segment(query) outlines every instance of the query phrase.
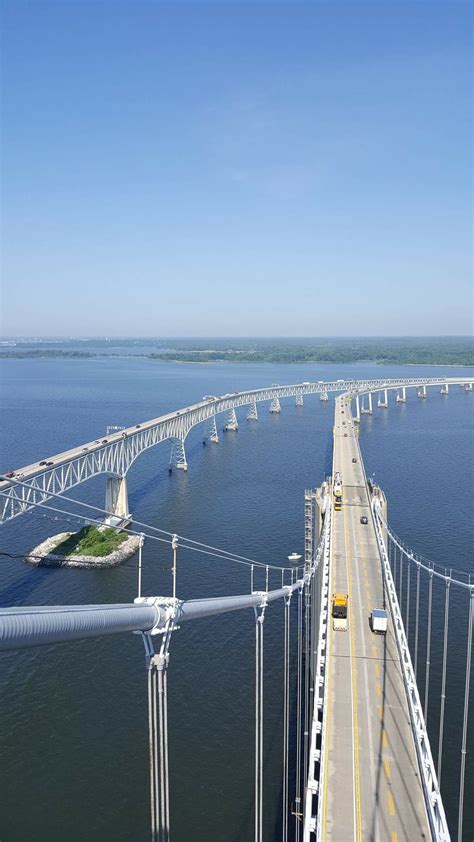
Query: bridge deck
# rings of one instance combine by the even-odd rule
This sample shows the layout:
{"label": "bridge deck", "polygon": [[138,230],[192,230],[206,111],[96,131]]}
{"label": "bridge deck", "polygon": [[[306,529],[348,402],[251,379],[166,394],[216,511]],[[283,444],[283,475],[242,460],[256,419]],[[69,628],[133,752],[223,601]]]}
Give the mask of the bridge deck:
{"label": "bridge deck", "polygon": [[[348,840],[427,840],[431,837],[425,807],[396,642],[393,634],[390,615],[387,635],[375,635],[370,631],[369,616],[373,607],[383,607],[383,590],[381,566],[355,427],[348,402],[342,397],[337,399],[334,438],[333,474],[339,470],[343,484],[343,506],[341,512],[334,512],[332,522],[330,595],[338,590],[349,594],[348,631],[333,631],[331,621],[328,636],[328,707],[325,724],[327,745],[325,760],[322,812],[322,839],[344,842]],[[367,515],[368,525],[362,525],[359,518]]]}

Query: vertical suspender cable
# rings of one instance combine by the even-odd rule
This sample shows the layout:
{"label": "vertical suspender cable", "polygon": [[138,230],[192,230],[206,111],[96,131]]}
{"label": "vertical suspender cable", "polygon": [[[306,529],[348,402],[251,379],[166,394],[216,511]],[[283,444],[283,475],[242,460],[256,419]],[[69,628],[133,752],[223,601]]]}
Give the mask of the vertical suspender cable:
{"label": "vertical suspender cable", "polygon": [[256,695],[255,722],[255,842],[262,842],[263,836],[263,629],[265,606],[265,601],[260,609],[260,615],[256,609],[255,614],[256,621],[255,626],[256,633],[255,662]]}
{"label": "vertical suspender cable", "polygon": [[407,642],[409,646],[409,631],[410,609],[410,596],[411,574],[411,557],[407,555],[407,585],[406,608],[406,622],[405,622]]}
{"label": "vertical suspender cable", "polygon": [[467,734],[470,685],[471,657],[472,651],[473,616],[474,596],[474,591],[471,589],[470,596],[467,649],[465,688],[463,725],[461,756],[461,767],[458,818],[458,842],[462,842],[463,810],[465,770]]}
{"label": "vertical suspender cable", "polygon": [[259,770],[260,766],[259,761],[260,742],[259,737],[259,713],[260,709],[259,698],[260,687],[259,676],[259,618],[256,613],[255,632],[256,636],[255,643],[255,686],[256,690],[255,697],[255,842],[259,842]]}
{"label": "vertical suspender cable", "polygon": [[443,654],[442,677],[441,695],[440,718],[439,738],[438,747],[438,761],[437,768],[438,786],[441,786],[442,755],[443,745],[444,718],[445,706],[446,671],[447,669],[447,649],[448,639],[449,617],[450,579],[447,575],[446,580],[445,602],[444,623]]}
{"label": "vertical suspender cable", "polygon": [[290,612],[291,592],[284,600],[284,675],[283,688],[284,692],[283,707],[283,760],[282,783],[283,800],[282,813],[282,842],[287,842],[288,838],[288,766],[289,744],[289,660],[290,638]]}
{"label": "vertical suspender cable", "polygon": [[153,686],[154,680],[154,674],[152,669],[148,669],[148,706],[149,728],[149,748],[150,770],[150,793],[151,815],[151,838],[152,842],[157,842],[157,787],[158,783],[157,778],[157,768],[156,764],[157,760],[156,741],[157,728],[156,707],[155,703],[156,697]]}
{"label": "vertical suspender cable", "polygon": [[399,576],[400,580],[399,589],[399,598],[400,614],[402,614],[403,587],[403,551],[400,546],[400,557],[399,561],[400,565]]}
{"label": "vertical suspender cable", "polygon": [[426,723],[427,721],[427,716],[429,692],[430,665],[431,643],[431,632],[432,610],[432,597],[433,575],[433,570],[430,570],[429,577],[429,587],[428,610],[427,638],[426,655],[425,691],[424,708],[424,717]]}
{"label": "vertical suspender cable", "polygon": [[393,577],[395,588],[396,591],[397,589],[397,554],[396,549],[397,549],[395,544],[393,544]]}
{"label": "vertical suspender cable", "polygon": [[310,656],[310,647],[309,643],[310,635],[310,587],[308,581],[305,584],[305,644],[304,648],[305,656],[304,702],[304,715],[303,768],[303,775],[306,776],[308,772],[308,751],[309,729],[309,696],[310,674],[309,668]]}
{"label": "vertical suspender cable", "polygon": [[295,842],[299,842],[300,836],[300,822],[301,802],[301,711],[302,668],[302,588],[298,588],[298,595],[297,632],[297,682],[296,705],[296,764],[295,787]]}
{"label": "vertical suspender cable", "polygon": [[260,767],[259,771],[260,779],[259,806],[260,815],[259,816],[259,824],[260,842],[263,840],[263,688],[263,616],[260,624],[260,708],[259,714],[260,726],[260,744],[259,757]]}
{"label": "vertical suspender cable", "polygon": [[420,563],[418,560],[417,565],[417,571],[416,594],[416,599],[415,622],[415,632],[414,655],[414,667],[415,679],[417,676],[418,648],[419,630],[419,604],[420,582]]}

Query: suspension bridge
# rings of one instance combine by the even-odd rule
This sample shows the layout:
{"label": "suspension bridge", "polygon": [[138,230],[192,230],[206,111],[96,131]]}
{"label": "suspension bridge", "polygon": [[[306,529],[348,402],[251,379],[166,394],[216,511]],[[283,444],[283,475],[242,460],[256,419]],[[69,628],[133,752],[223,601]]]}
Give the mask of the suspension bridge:
{"label": "suspension bridge", "polygon": [[[412,551],[391,529],[384,492],[366,477],[357,433],[364,414],[373,412],[373,395],[377,396],[377,409],[386,409],[390,396],[404,403],[411,388],[422,401],[434,389],[446,395],[451,387],[473,391],[474,378],[416,378],[399,380],[341,381],[297,384],[203,398],[198,404],[126,429],[114,425],[106,437],[19,469],[0,479],[0,520],[4,523],[38,507],[63,512],[57,500],[82,504],[65,493],[100,472],[106,475],[106,507],[86,507],[131,533],[126,474],[141,452],[165,440],[171,440],[170,468],[187,470],[185,440],[194,425],[204,424],[203,443],[219,443],[218,416],[224,415],[223,431],[231,433],[238,430],[237,409],[248,406],[248,421],[258,421],[258,403],[270,401],[270,412],[281,412],[280,399],[292,397],[300,407],[305,395],[318,394],[323,401],[336,391],[332,473],[319,488],[305,491],[304,564],[279,569],[281,587],[269,589],[270,565],[201,544],[198,549],[249,565],[251,573],[250,593],[233,596],[180,601],[174,576],[173,596],[142,596],[140,579],[137,598],[129,604],[0,608],[0,649],[4,651],[124,632],[136,632],[142,635],[148,679],[151,827],[152,842],[168,842],[172,833],[169,800],[167,677],[173,636],[184,621],[252,608],[255,621],[255,777],[254,840],[260,842],[264,839],[264,781],[265,615],[278,602],[284,603],[282,807],[281,840],[397,840],[472,838],[472,829],[463,828],[466,762],[469,711],[474,587],[469,576],[437,566]],[[450,646],[459,648],[459,640],[449,636],[452,602],[466,640],[461,734],[459,745],[459,788],[457,826],[448,827],[442,798],[444,731]],[[175,575],[177,547],[195,544],[181,537],[132,520],[149,538],[170,543]],[[331,597],[335,591],[348,594],[347,632],[336,631],[331,618]],[[441,677],[437,730],[428,732],[431,678],[436,668]],[[387,611],[388,633],[376,637],[369,626],[368,617],[375,607]],[[441,663],[433,663],[432,624],[444,628]],[[254,570],[263,568],[265,588],[254,589]],[[290,680],[295,679],[296,707],[291,717]],[[335,507],[335,478],[342,486],[342,501]],[[297,669],[290,669],[294,649]]]}

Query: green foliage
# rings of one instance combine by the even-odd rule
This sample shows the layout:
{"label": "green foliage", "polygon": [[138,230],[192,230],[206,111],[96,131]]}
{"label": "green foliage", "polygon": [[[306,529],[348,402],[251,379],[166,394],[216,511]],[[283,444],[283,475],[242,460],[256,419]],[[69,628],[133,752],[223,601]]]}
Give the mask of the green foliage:
{"label": "green foliage", "polygon": [[62,348],[38,348],[34,349],[17,347],[13,350],[0,351],[0,358],[61,358],[128,357],[177,362],[192,362],[207,363],[211,362],[296,363],[341,363],[374,362],[380,364],[474,366],[474,346],[472,337],[336,338],[329,338],[271,339],[204,339],[142,340],[141,345],[148,353],[131,353],[126,351],[134,346],[134,340],[117,341],[125,350],[120,354],[103,350],[106,344],[98,342],[95,352]]}
{"label": "green foliage", "polygon": [[117,549],[127,539],[127,534],[108,528],[101,530],[94,526],[90,525],[82,528],[79,532],[72,535],[61,543],[55,548],[54,553],[64,556],[81,555],[100,557],[108,555]]}

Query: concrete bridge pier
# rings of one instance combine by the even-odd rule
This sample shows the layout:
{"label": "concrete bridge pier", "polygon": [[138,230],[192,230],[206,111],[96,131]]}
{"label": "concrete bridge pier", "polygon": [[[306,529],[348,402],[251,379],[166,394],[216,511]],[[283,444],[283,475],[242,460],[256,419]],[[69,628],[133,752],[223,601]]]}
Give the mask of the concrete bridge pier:
{"label": "concrete bridge pier", "polygon": [[368,405],[366,408],[364,404],[364,399],[363,397],[361,411],[360,409],[361,414],[372,414],[373,409],[372,408],[372,393],[368,391]]}
{"label": "concrete bridge pier", "polygon": [[359,395],[357,394],[355,399],[356,405],[356,415],[354,419],[355,423],[360,423],[360,413],[361,415],[360,408],[360,404]]}
{"label": "concrete bridge pier", "polygon": [[278,398],[274,398],[271,402],[269,409],[270,414],[271,413],[281,413],[281,406],[280,402]]}
{"label": "concrete bridge pier", "polygon": [[304,404],[303,394],[301,393],[302,394],[298,394],[295,399],[295,405],[296,407],[301,406],[305,405]]}
{"label": "concrete bridge pier", "polygon": [[235,410],[236,409],[232,408],[227,412],[227,418],[225,424],[223,428],[224,431],[234,431],[234,432],[238,430],[238,422]]}
{"label": "concrete bridge pier", "polygon": [[258,416],[257,403],[253,402],[251,405],[249,410],[247,414],[247,420],[258,420]]}
{"label": "concrete bridge pier", "polygon": [[406,403],[406,387],[404,386],[397,390],[396,402],[401,403]]}
{"label": "concrete bridge pier", "polygon": [[203,445],[206,445],[208,440],[212,443],[218,443],[219,439],[216,422],[216,416],[214,415],[210,421],[206,422],[205,430],[203,438]]}
{"label": "concrete bridge pier", "polygon": [[[106,493],[105,508],[107,512],[112,513],[103,521],[108,525],[116,525],[127,526],[131,521],[131,514],[129,513],[128,494],[127,481],[126,476],[108,476],[106,483]],[[114,521],[119,520],[120,524]]]}
{"label": "concrete bridge pier", "polygon": [[445,384],[441,387],[440,394],[443,395],[448,395],[449,393],[449,384]]}
{"label": "concrete bridge pier", "polygon": [[188,466],[186,458],[184,439],[176,439],[172,445],[168,470],[171,475],[173,468],[180,469],[184,471],[188,471]]}
{"label": "concrete bridge pier", "polygon": [[473,386],[472,382],[470,383],[465,384],[464,388],[466,392],[472,392],[473,390]]}
{"label": "concrete bridge pier", "polygon": [[425,399],[427,396],[427,392],[426,385],[424,384],[418,388],[417,395],[420,398]]}
{"label": "concrete bridge pier", "polygon": [[387,408],[388,406],[388,391],[389,390],[385,389],[379,393],[379,398],[377,404],[378,408]]}

